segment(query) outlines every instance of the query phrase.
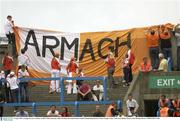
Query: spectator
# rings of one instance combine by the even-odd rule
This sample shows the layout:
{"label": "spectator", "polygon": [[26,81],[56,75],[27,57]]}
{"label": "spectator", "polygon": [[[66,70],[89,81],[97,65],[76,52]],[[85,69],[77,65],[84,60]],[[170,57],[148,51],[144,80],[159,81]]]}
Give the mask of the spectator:
{"label": "spectator", "polygon": [[160,117],[169,117],[170,109],[169,111],[168,104],[166,102],[160,110]]}
{"label": "spectator", "polygon": [[148,59],[149,58],[145,57],[143,59],[143,63],[142,61],[140,71],[143,72],[150,72],[151,70],[151,65],[148,61]]}
{"label": "spectator", "polygon": [[97,111],[93,112],[93,117],[104,117],[104,113],[100,110],[100,106],[98,105],[96,105],[96,110]]}
{"label": "spectator", "polygon": [[166,59],[165,59],[163,54],[161,52],[159,55],[160,62],[158,70],[159,71],[167,72],[168,70],[168,63]]}
{"label": "spectator", "polygon": [[124,77],[122,78],[124,78],[123,83],[126,83],[122,85],[124,86],[122,87],[129,86],[130,83],[129,79],[130,69],[129,65],[128,54],[126,54],[124,59],[122,61],[122,65]]}
{"label": "spectator", "polygon": [[174,108],[174,117],[180,117],[180,98],[179,100],[177,96],[173,101],[172,99],[172,103]]}
{"label": "spectator", "polygon": [[15,27],[14,22],[12,19],[12,16],[8,15],[7,17],[7,21],[4,27],[5,29],[5,33],[8,39],[10,45],[12,42],[12,54],[15,58],[17,54],[16,51],[17,53],[16,48],[16,44],[15,35],[13,29]]}
{"label": "spectator", "polygon": [[[70,62],[67,66],[66,68],[68,77],[72,77],[76,76],[76,74],[78,67],[76,63],[75,64],[75,59],[73,58],[71,58]],[[72,82],[73,84],[73,94],[76,94],[77,92],[77,88],[75,79],[74,81],[71,80],[67,80],[68,83],[67,94],[71,94],[72,88]]]}
{"label": "spectator", "polygon": [[139,106],[136,100],[134,98],[133,100],[132,94],[129,94],[128,96],[128,100],[126,102],[127,109],[127,113],[129,117],[136,116],[137,116],[137,111],[139,107]]}
{"label": "spectator", "polygon": [[28,71],[28,66],[30,65],[30,61],[29,57],[25,54],[26,50],[25,49],[21,49],[21,53],[18,57],[18,69],[21,69],[21,66],[24,65],[26,66],[26,70]]}
{"label": "spectator", "polygon": [[5,102],[10,102],[10,96],[11,94],[10,87],[8,87],[9,83],[7,81],[5,77],[5,75],[4,71],[1,71],[0,76],[1,84],[1,88],[4,92],[3,93],[5,98]]}
{"label": "spectator", "polygon": [[[18,94],[19,86],[18,87],[19,82],[16,76],[15,77],[15,73],[11,71],[9,75],[6,77],[8,78],[6,78],[9,83],[9,85],[11,92],[11,98],[13,103],[15,103],[20,102],[18,100],[18,96],[19,92]],[[18,108],[16,105],[14,112],[16,112]]]}
{"label": "spectator", "polygon": [[[61,66],[59,60],[59,53],[55,53],[55,54],[52,60],[51,61],[51,66],[52,70],[51,73],[51,77],[54,78],[61,76],[60,75]],[[56,93],[60,92],[60,86],[59,88],[60,82],[59,80],[52,80],[50,84],[50,89],[49,93],[52,94],[54,92],[58,92]]]}
{"label": "spectator", "polygon": [[62,110],[64,110],[60,113],[58,114],[62,117],[70,117],[71,116],[69,110],[68,112],[68,108],[67,107],[63,107]]}
{"label": "spectator", "polygon": [[132,68],[133,65],[135,61],[135,57],[133,52],[131,50],[131,46],[128,46],[128,53],[127,51],[128,56],[129,68],[129,83],[131,83],[133,79]]}
{"label": "spectator", "polygon": [[107,65],[108,79],[110,86],[111,90],[113,87],[116,83],[115,84],[115,80],[113,76],[113,75],[115,71],[115,62],[116,64],[114,56],[112,52],[109,52],[107,59],[107,63],[106,61]]}
{"label": "spectator", "polygon": [[170,107],[170,103],[169,99],[167,99],[165,95],[161,95],[161,96],[158,102],[158,105],[160,109],[163,107],[164,107],[165,103],[169,105],[167,106]]}
{"label": "spectator", "polygon": [[93,93],[92,96],[94,100],[95,101],[99,101],[103,100],[104,90],[103,85],[101,85],[99,80],[95,82],[97,83],[96,84],[93,88],[92,93]]}
{"label": "spectator", "polygon": [[113,102],[114,103],[110,104],[106,112],[105,117],[113,117],[119,114],[116,112],[116,104]]}
{"label": "spectator", "polygon": [[55,105],[51,105],[50,108],[51,109],[47,112],[47,116],[50,117],[55,117],[59,116],[59,112],[60,111],[56,110],[56,106]]}
{"label": "spectator", "polygon": [[[19,84],[20,92],[21,102],[28,102],[29,101],[28,88],[28,82],[26,81],[21,82],[21,80]],[[27,66],[23,65],[22,65],[20,70],[19,68],[18,74],[18,78],[21,78],[19,79],[29,77],[29,74],[27,70],[26,71],[26,67]]]}
{"label": "spectator", "polygon": [[171,41],[171,37],[170,33],[167,28],[163,28],[163,26],[161,26],[160,33],[160,43],[162,52],[164,55],[165,59],[169,60],[168,61],[168,70],[171,71],[172,71],[173,65],[172,56],[172,52],[171,48],[172,46]]}
{"label": "spectator", "polygon": [[19,111],[17,112],[15,116],[18,117],[29,117],[29,113],[28,112],[24,110],[24,107],[20,107]]}
{"label": "spectator", "polygon": [[[78,75],[78,77],[84,77],[83,69],[81,68],[79,68]],[[77,80],[78,89],[82,84],[83,82],[83,80]]]}
{"label": "spectator", "polygon": [[88,101],[92,99],[92,94],[91,89],[89,85],[85,83],[83,83],[78,90],[77,96],[77,100],[80,101]]}
{"label": "spectator", "polygon": [[147,43],[147,45],[149,49],[149,53],[152,65],[153,70],[156,70],[158,67],[158,60],[159,46],[159,35],[158,31],[152,30],[154,29],[149,28],[147,32],[146,34],[145,32]]}
{"label": "spectator", "polygon": [[177,50],[177,70],[180,71],[180,24],[177,24],[175,27],[175,34],[176,38]]}
{"label": "spectator", "polygon": [[2,105],[5,101],[5,98],[3,93],[1,89],[0,94],[0,117],[3,117],[3,111],[4,109]]}
{"label": "spectator", "polygon": [[10,73],[13,68],[13,59],[10,55],[9,57],[9,53],[7,51],[6,53],[2,60],[2,64],[4,69],[5,75],[5,79],[9,73]]}

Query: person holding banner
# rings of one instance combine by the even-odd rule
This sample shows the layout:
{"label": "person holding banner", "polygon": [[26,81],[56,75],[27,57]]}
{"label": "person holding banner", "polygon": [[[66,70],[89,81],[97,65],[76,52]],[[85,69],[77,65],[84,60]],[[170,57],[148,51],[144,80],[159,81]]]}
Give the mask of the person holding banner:
{"label": "person holding banner", "polygon": [[[70,62],[67,66],[66,68],[68,77],[72,77],[76,76],[76,74],[78,67],[76,63],[75,64],[75,59],[73,58],[71,58]],[[67,89],[67,94],[71,94],[72,86],[72,82],[73,84],[73,94],[76,94],[77,93],[77,89],[76,80],[72,81],[73,80],[67,80],[68,84]]]}
{"label": "person holding banner", "polygon": [[[61,66],[59,60],[59,53],[55,53],[53,59],[51,61],[51,67],[52,71],[51,72],[51,77],[53,78],[61,76],[60,75]],[[59,88],[60,84],[60,81],[58,80],[52,80],[50,84],[50,89],[49,93],[52,94],[54,92],[60,92],[60,86]]]}
{"label": "person holding banner", "polygon": [[13,57],[16,57],[17,55],[16,47],[16,43],[15,36],[13,28],[15,27],[14,22],[12,19],[12,16],[10,15],[7,16],[7,21],[4,27],[6,36],[8,39],[10,45],[12,42],[12,53]]}
{"label": "person holding banner", "polygon": [[21,67],[22,65],[26,66],[26,70],[28,71],[28,66],[30,65],[30,61],[29,57],[25,54],[26,50],[25,49],[21,49],[21,53],[18,57],[18,70],[22,68]]}

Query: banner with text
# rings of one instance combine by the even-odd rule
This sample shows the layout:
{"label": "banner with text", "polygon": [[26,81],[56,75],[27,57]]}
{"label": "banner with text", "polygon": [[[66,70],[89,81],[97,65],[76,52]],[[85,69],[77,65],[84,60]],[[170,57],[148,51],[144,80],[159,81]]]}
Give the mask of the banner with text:
{"label": "banner with text", "polygon": [[[32,77],[50,77],[51,71],[50,62],[53,57],[53,53],[58,52],[60,53],[60,62],[62,66],[61,73],[62,75],[66,76],[66,67],[72,57],[75,57],[77,59],[76,62],[81,69],[82,67],[86,76],[107,76],[107,69],[105,61],[107,57],[108,51],[109,49],[113,50],[115,57],[116,63],[115,76],[122,76],[122,70],[121,66],[122,60],[125,56],[128,50],[127,45],[131,43],[132,49],[133,54],[134,52],[135,58],[135,62],[133,66],[133,73],[138,72],[139,68],[141,62],[143,57],[149,57],[148,53],[148,49],[146,43],[145,35],[144,33],[147,28],[138,28],[126,30],[119,31],[103,32],[98,32],[76,33],[67,33],[52,31],[34,29],[18,27],[15,29],[16,39],[16,43],[18,52],[19,54],[21,49],[26,49],[26,55],[29,56],[30,61],[29,72]],[[128,33],[131,33],[131,40],[127,39]]]}

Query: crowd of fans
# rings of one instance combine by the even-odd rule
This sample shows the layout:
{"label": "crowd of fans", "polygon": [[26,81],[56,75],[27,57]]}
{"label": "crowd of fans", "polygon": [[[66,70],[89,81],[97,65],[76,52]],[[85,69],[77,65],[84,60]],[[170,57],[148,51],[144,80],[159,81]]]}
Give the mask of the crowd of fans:
{"label": "crowd of fans", "polygon": [[158,108],[159,106],[158,115],[161,117],[180,117],[180,99],[178,99],[178,97],[173,98],[175,99],[170,99],[166,98],[166,97],[165,95],[161,95],[161,96],[158,102]]}
{"label": "crowd of fans", "polygon": [[[10,44],[12,44],[13,49],[12,53],[13,57],[10,56],[10,52],[6,52],[2,60],[3,69],[0,74],[0,89],[1,87],[0,96],[0,101],[8,103],[9,102],[29,102],[28,82],[20,82],[21,78],[29,77],[28,68],[31,62],[29,58],[26,54],[26,50],[24,49],[21,50],[21,54],[17,55],[15,43],[15,36],[13,31],[14,23],[11,16],[7,16],[7,22],[5,26],[5,32]],[[144,57],[140,66],[140,71],[144,72],[157,71],[161,71],[166,72],[174,70],[172,54],[172,45],[171,40],[172,36],[176,35],[177,45],[177,70],[180,70],[180,55],[178,51],[180,51],[180,29],[179,24],[174,28],[174,32],[170,29],[164,26],[157,26],[153,28],[149,28],[145,35],[146,35],[147,45],[149,49],[150,60],[149,62],[148,57]],[[91,86],[86,82],[82,80],[67,80],[66,90],[68,95],[72,94],[77,94],[77,101],[85,101],[90,100],[99,101],[103,100],[103,95],[104,89],[102,84],[97,80],[95,85],[91,89]],[[132,68],[135,61],[135,56],[131,49],[131,45],[128,45],[128,50],[124,57],[122,61],[122,67],[124,75],[123,82],[125,87],[130,85],[133,79]],[[108,58],[105,61],[107,65],[107,76],[109,84],[109,89],[113,89],[117,83],[114,78],[115,67],[117,66],[113,52],[109,50]],[[72,57],[69,63],[66,68],[68,77],[83,77],[85,76],[82,68],[79,68],[75,61],[76,59]],[[51,77],[60,77],[61,65],[59,59],[59,53],[55,52],[51,61]],[[136,112],[139,106],[134,98],[133,100],[130,94],[126,103],[127,105],[128,116],[136,116],[137,114]],[[50,112],[49,110],[46,116],[70,116],[67,107],[62,108],[64,112],[60,113],[56,110],[56,106],[51,106]],[[49,94],[55,93],[59,93],[61,90],[59,86],[59,80],[52,80],[50,83]],[[106,112],[105,116],[113,116],[117,115],[116,106],[115,104],[111,104]],[[13,58],[18,58],[18,72],[16,76],[14,70],[14,63]],[[100,111],[99,106],[96,106],[96,111],[92,116],[101,116],[104,114]],[[160,106],[160,115],[162,111],[161,109],[168,110],[163,108],[167,107],[166,102],[163,106]],[[21,109],[21,111],[17,115],[23,114],[24,115],[29,115]],[[18,107],[15,107],[14,112],[17,112]],[[130,32],[127,39],[130,39],[131,34]],[[3,108],[1,105],[1,114],[3,113]],[[20,94],[20,100],[19,96]]]}

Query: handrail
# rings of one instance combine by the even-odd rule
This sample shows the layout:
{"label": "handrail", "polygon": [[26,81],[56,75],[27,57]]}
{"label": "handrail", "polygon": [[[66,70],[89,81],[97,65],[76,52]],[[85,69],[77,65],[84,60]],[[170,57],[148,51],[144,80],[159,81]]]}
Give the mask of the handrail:
{"label": "handrail", "polygon": [[[36,107],[39,106],[45,106],[56,105],[60,106],[67,105],[74,105],[75,107],[75,116],[80,116],[79,109],[79,105],[96,104],[109,104],[117,101],[118,108],[122,108],[122,102],[121,100],[111,101],[107,100],[107,79],[108,78],[100,76],[102,77],[66,77],[50,78],[18,78],[21,82],[34,81],[43,81],[48,80],[46,81],[55,80],[59,80],[60,82],[61,91],[60,96],[60,101],[58,102],[24,102],[10,103],[6,103],[0,104],[0,106],[11,106],[9,107],[16,106],[25,106],[32,107],[32,113],[35,117],[36,113]],[[104,100],[102,101],[64,101],[64,81],[66,80],[89,80],[87,81],[101,80],[103,81],[104,91]]]}

